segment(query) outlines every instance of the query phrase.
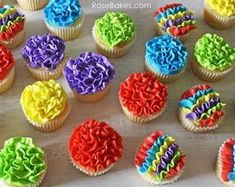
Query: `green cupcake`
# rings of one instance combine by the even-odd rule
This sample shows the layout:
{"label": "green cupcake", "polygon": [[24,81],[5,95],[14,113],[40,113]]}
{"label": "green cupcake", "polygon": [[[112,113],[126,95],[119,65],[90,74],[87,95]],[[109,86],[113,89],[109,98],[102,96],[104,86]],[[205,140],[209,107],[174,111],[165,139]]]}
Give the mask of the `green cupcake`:
{"label": "green cupcake", "polygon": [[216,81],[221,79],[230,72],[233,68],[235,60],[235,48],[230,47],[228,43],[221,37],[215,34],[210,34],[208,33],[198,40],[195,46],[194,53],[195,57],[195,61],[192,64],[192,69],[195,74],[196,75],[201,79],[205,81]]}

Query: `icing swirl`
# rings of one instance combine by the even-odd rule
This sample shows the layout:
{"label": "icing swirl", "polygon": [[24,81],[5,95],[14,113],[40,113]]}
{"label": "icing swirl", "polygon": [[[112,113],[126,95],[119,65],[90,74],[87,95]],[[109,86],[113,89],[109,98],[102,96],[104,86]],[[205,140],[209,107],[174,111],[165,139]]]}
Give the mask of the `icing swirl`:
{"label": "icing swirl", "polygon": [[186,48],[181,41],[169,35],[163,35],[159,37],[156,37],[146,43],[146,52],[145,57],[146,63],[156,71],[157,71],[163,74],[169,75],[173,75],[179,73],[186,65],[188,53]]}
{"label": "icing swirl", "polygon": [[165,107],[167,99],[167,86],[157,80],[153,74],[147,73],[133,73],[129,75],[129,76],[125,81],[120,84],[119,93],[119,98],[122,105],[135,115],[140,116],[146,116],[154,114],[162,110],[163,107]]}
{"label": "icing swirl", "polygon": [[195,46],[194,54],[196,58],[198,63],[209,70],[214,71],[223,71],[228,69],[231,68],[235,60],[235,48],[231,48],[227,42],[221,37],[215,34],[211,34],[207,33],[208,34],[203,35],[203,37],[198,40]]}
{"label": "icing swirl", "polygon": [[26,43],[24,48],[22,50],[22,55],[27,61],[28,59],[28,65],[32,68],[44,68],[47,70],[52,71],[50,70],[55,70],[64,58],[65,45],[64,41],[60,38],[56,36],[54,36],[50,34],[46,34],[44,35],[37,35],[30,37]]}
{"label": "icing swirl", "polygon": [[106,57],[92,52],[85,52],[80,54],[80,56],[75,59],[70,59],[67,63],[63,71],[65,77],[70,87],[78,93],[81,94],[91,94],[104,90],[111,81],[115,76],[115,70],[112,64],[108,61]]}
{"label": "icing swirl", "polygon": [[74,131],[69,141],[69,152],[72,160],[81,167],[92,172],[98,172],[106,169],[110,166],[118,161],[122,156],[123,149],[122,146],[122,137],[112,128],[104,122],[99,122],[95,120],[87,120],[78,126]]}
{"label": "icing swirl", "polygon": [[215,12],[216,10],[216,13],[222,16],[230,17],[231,16],[235,16],[235,0],[206,0],[206,2]]}
{"label": "icing swirl", "polygon": [[26,87],[23,91],[21,95],[20,103],[22,107],[24,113],[28,119],[34,123],[42,124],[54,119],[55,118],[63,111],[67,103],[67,96],[63,88],[57,83],[53,80],[48,80],[50,81],[38,81],[33,84]]}
{"label": "icing swirl", "polygon": [[135,27],[134,22],[131,17],[124,13],[118,12],[108,12],[101,18],[96,20],[95,23],[96,33],[105,44],[112,48],[113,47],[123,42],[127,42],[131,40],[135,37]]}
{"label": "icing swirl", "polygon": [[80,18],[82,14],[81,9],[81,7],[78,0],[50,0],[49,4],[48,4],[44,10],[44,15],[47,22],[49,24],[52,26],[57,27],[65,27],[74,25]]}
{"label": "icing swirl", "polygon": [[39,147],[34,144],[32,138],[22,137],[15,137],[7,140],[4,144],[4,148],[0,152],[0,180],[4,180],[7,184],[19,186],[30,186],[39,183],[43,176],[46,170],[45,154],[43,150]]}

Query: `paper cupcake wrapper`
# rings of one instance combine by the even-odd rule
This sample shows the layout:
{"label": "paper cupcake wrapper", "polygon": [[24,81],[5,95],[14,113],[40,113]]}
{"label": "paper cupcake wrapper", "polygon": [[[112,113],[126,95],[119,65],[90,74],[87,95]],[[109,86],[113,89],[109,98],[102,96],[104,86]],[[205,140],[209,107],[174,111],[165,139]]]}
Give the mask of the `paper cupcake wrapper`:
{"label": "paper cupcake wrapper", "polygon": [[222,16],[216,13],[216,11],[212,10],[212,9],[204,0],[204,18],[208,25],[209,25],[217,29],[219,29],[223,30],[232,28],[235,24],[235,16],[230,17]]}
{"label": "paper cupcake wrapper", "polygon": [[87,94],[83,95],[78,93],[74,90],[72,90],[73,93],[77,100],[82,101],[80,102],[92,103],[100,101],[102,99],[103,99],[104,96],[108,93],[110,85],[107,85],[105,89],[102,91],[96,92],[98,93],[91,94]]}
{"label": "paper cupcake wrapper", "polygon": [[0,43],[0,44],[5,45],[8,49],[12,49],[18,47],[25,39],[25,29],[23,30],[16,35],[16,36],[7,41],[5,41],[1,40]]}
{"label": "paper cupcake wrapper", "polygon": [[71,40],[72,40],[78,37],[81,31],[85,16],[83,14],[82,17],[80,19],[80,23],[76,25],[67,27],[56,27],[50,26],[47,22],[46,20],[45,23],[50,33],[59,37],[66,41]]}
{"label": "paper cupcake wrapper", "polygon": [[212,82],[217,81],[221,79],[227,75],[233,68],[233,67],[230,68],[224,71],[211,71],[203,67],[195,60],[195,61],[191,63],[192,69],[195,75],[200,79],[207,82]]}
{"label": "paper cupcake wrapper", "polygon": [[3,93],[9,89],[13,84],[14,80],[15,68],[13,67],[8,74],[4,79],[0,81],[0,94]]}
{"label": "paper cupcake wrapper", "polygon": [[44,7],[48,2],[48,0],[17,0],[18,4],[24,9],[27,10],[31,10],[31,11],[40,9]]}
{"label": "paper cupcake wrapper", "polygon": [[108,57],[113,58],[117,58],[125,55],[129,50],[133,44],[135,40],[136,35],[131,41],[127,42],[126,43],[119,46],[116,46],[112,48],[109,47],[101,41],[98,37],[96,33],[96,29],[94,24],[92,31],[92,34],[94,39],[96,43],[97,51],[102,54]]}

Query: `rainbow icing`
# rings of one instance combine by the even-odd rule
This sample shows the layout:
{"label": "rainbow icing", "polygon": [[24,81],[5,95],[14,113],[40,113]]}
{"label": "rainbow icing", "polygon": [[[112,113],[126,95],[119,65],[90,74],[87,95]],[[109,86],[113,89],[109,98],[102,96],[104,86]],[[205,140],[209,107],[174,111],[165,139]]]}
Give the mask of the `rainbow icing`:
{"label": "rainbow icing", "polygon": [[154,14],[154,18],[155,20],[159,25],[163,31],[176,37],[182,36],[187,34],[192,30],[196,28],[196,23],[194,19],[194,13],[188,10],[186,7],[179,3],[171,3],[173,4],[168,4],[164,6],[158,8],[157,10]]}
{"label": "rainbow icing", "polygon": [[186,114],[185,118],[193,122],[194,125],[201,127],[210,127],[214,126],[219,119],[224,116],[224,110],[225,104],[221,102],[220,98],[220,94],[216,92],[212,89],[210,85],[198,85],[184,92],[179,103],[180,110],[181,110]]}

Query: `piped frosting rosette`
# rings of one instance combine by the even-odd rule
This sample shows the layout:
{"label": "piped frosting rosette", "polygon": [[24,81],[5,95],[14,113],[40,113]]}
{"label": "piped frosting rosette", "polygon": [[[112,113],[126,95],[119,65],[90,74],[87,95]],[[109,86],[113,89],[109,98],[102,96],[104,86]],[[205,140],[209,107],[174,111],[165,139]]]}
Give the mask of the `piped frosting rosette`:
{"label": "piped frosting rosette", "polygon": [[221,102],[220,95],[221,94],[217,93],[214,89],[212,89],[210,85],[200,85],[193,87],[183,93],[179,102],[179,118],[181,122],[182,125],[187,129],[194,132],[205,132],[217,128],[218,126],[222,121],[225,114],[224,107],[225,109],[225,104]]}
{"label": "piped frosting rosette", "polygon": [[168,183],[173,182],[179,178],[183,171],[185,164],[185,155],[175,142],[175,140],[173,137],[166,135],[161,131],[156,131],[146,138],[143,143],[138,150],[135,157],[134,163],[139,173],[144,179],[153,184],[164,184]]}

